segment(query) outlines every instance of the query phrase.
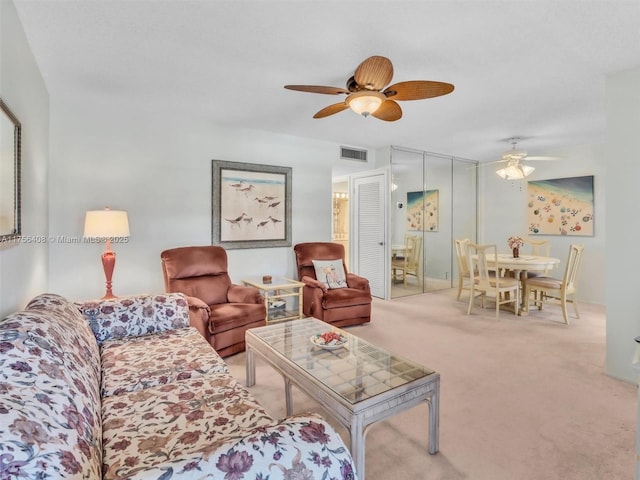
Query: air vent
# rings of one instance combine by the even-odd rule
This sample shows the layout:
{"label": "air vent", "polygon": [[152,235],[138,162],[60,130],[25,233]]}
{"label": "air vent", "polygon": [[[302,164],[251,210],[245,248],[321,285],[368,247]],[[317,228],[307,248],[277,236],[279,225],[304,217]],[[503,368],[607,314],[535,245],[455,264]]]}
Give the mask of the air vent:
{"label": "air vent", "polygon": [[362,162],[367,162],[367,150],[361,150],[348,147],[340,146],[340,158],[350,160]]}

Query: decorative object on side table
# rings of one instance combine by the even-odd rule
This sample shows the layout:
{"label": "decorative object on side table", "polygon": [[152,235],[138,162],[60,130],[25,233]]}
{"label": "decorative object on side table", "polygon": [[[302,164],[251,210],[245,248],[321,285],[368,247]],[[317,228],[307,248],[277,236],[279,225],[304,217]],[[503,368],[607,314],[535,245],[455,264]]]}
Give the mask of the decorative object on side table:
{"label": "decorative object on side table", "polygon": [[522,237],[518,236],[510,236],[507,241],[507,243],[510,249],[512,249],[514,259],[515,258],[519,258],[519,249],[524,245],[524,241]]}

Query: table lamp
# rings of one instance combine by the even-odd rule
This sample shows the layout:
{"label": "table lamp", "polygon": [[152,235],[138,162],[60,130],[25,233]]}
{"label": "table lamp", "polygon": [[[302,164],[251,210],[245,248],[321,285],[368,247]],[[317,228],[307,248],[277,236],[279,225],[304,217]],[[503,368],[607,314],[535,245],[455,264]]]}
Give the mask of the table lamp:
{"label": "table lamp", "polygon": [[112,277],[115,264],[115,253],[111,249],[111,239],[116,238],[128,238],[130,234],[127,213],[126,211],[110,210],[108,207],[103,210],[87,211],[85,216],[84,237],[106,240],[106,249],[102,256],[102,262],[106,280],[106,292],[103,299],[116,298],[112,291]]}

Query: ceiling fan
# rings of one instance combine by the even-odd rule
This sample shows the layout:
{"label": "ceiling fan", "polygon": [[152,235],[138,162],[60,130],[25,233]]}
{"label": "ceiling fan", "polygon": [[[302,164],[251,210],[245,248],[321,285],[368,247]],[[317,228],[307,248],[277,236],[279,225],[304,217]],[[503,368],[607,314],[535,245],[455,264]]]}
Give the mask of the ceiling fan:
{"label": "ceiling fan", "polygon": [[391,82],[393,75],[393,67],[391,62],[388,58],[380,56],[371,56],[363,61],[356,69],[354,75],[347,80],[345,88],[323,86],[301,85],[285,85],[285,89],[314,93],[337,95],[343,94],[347,95],[346,99],[342,102],[330,105],[317,112],[312,118],[323,118],[350,108],[357,113],[366,117],[370,115],[376,118],[386,121],[396,121],[402,117],[402,111],[397,101],[417,100],[431,98],[448,94],[454,90],[454,86],[448,83],[420,80],[399,82],[386,87]]}
{"label": "ceiling fan", "polygon": [[496,174],[502,178],[508,180],[521,179],[531,174],[536,168],[522,162],[526,161],[549,160],[557,160],[561,157],[545,156],[529,156],[526,151],[520,149],[516,149],[516,144],[523,138],[519,137],[512,137],[507,139],[512,145],[512,149],[504,152],[501,156],[500,160],[486,164],[485,165],[501,163],[506,163],[506,166],[497,170]]}

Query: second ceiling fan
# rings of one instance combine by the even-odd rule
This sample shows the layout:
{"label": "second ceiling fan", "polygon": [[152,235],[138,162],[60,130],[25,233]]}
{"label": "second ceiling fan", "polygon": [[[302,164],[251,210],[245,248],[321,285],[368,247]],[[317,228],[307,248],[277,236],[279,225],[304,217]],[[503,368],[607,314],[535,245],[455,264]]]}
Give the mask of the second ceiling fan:
{"label": "second ceiling fan", "polygon": [[363,61],[356,69],[354,75],[347,80],[346,88],[306,85],[285,85],[285,89],[314,93],[337,95],[343,94],[348,96],[344,101],[327,106],[316,113],[313,118],[323,118],[350,108],[365,117],[370,115],[376,118],[386,121],[396,121],[402,117],[402,110],[397,101],[417,100],[431,98],[448,94],[454,90],[454,86],[448,83],[422,80],[406,81],[387,86],[393,78],[393,65],[388,58],[380,56],[371,56]]}
{"label": "second ceiling fan", "polygon": [[512,144],[512,149],[506,151],[501,155],[501,159],[497,161],[484,164],[485,165],[504,163],[507,165],[495,172],[502,178],[510,180],[521,179],[531,174],[536,168],[522,162],[526,161],[549,160],[557,160],[562,157],[546,156],[529,156],[526,151],[516,148],[517,143],[524,138],[515,136],[505,140]]}

